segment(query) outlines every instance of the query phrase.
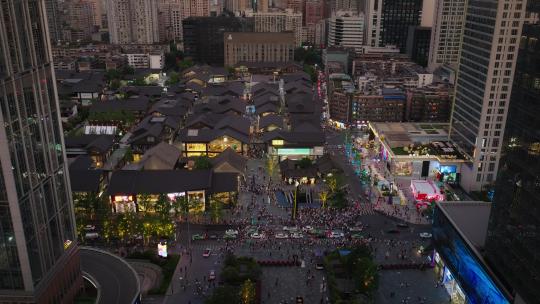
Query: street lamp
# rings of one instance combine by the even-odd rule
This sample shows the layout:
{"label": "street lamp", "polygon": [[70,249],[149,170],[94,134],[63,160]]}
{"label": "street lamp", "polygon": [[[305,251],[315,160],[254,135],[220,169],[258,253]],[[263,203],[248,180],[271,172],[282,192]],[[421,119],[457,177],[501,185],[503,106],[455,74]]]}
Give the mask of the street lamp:
{"label": "street lamp", "polygon": [[297,192],[299,184],[297,180],[296,179],[295,184],[294,201],[292,217],[294,221],[296,219],[297,207]]}

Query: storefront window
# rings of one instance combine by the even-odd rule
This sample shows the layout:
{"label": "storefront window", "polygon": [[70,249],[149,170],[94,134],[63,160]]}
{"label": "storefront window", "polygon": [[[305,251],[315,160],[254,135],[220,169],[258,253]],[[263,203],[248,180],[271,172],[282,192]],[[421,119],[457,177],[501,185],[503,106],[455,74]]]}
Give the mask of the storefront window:
{"label": "storefront window", "polygon": [[242,143],[239,141],[233,138],[227,136],[223,136],[223,137],[218,138],[209,143],[209,151],[216,152],[218,153],[223,151],[228,148],[232,148],[236,152],[240,153],[242,148]]}
{"label": "storefront window", "polygon": [[394,165],[393,172],[395,175],[404,176],[409,176],[411,175],[413,170],[412,163],[413,162],[395,162]]}
{"label": "storefront window", "polygon": [[199,151],[206,151],[206,144],[202,143],[188,143],[186,148],[188,152]]}

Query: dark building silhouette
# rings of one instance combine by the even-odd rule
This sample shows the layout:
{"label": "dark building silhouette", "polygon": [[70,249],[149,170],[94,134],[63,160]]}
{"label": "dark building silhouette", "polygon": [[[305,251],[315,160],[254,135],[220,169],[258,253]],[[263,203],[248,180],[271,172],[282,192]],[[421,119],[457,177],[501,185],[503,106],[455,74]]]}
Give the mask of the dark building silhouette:
{"label": "dark building silhouette", "polygon": [[402,53],[405,53],[406,49],[409,26],[419,26],[420,24],[422,5],[422,0],[384,0],[382,5],[381,30],[381,41],[382,45],[395,45],[400,49]]}
{"label": "dark building silhouette", "polygon": [[[524,24],[518,57],[504,138],[504,147],[495,188],[493,205],[486,248],[486,259],[511,290],[527,303],[538,303],[540,296],[540,158],[540,82],[540,25],[528,23]],[[532,0],[528,3],[527,12],[540,13],[540,1]]]}
{"label": "dark building silhouette", "polygon": [[411,26],[409,28],[407,39],[407,53],[411,58],[414,62],[424,67],[427,67],[429,55],[431,35],[431,27]]}
{"label": "dark building silhouette", "polygon": [[223,66],[224,62],[224,32],[248,32],[253,31],[254,25],[252,18],[240,18],[229,16],[220,16],[218,17],[191,17],[184,20],[183,21],[184,54],[189,57],[193,58],[195,62],[219,66]]}
{"label": "dark building silhouette", "polygon": [[44,0],[18,1],[7,0],[0,3],[0,90],[0,119],[2,123],[0,130],[0,180],[0,303],[72,303],[82,283],[74,215],[60,120],[60,113],[55,84],[46,14],[47,5]]}

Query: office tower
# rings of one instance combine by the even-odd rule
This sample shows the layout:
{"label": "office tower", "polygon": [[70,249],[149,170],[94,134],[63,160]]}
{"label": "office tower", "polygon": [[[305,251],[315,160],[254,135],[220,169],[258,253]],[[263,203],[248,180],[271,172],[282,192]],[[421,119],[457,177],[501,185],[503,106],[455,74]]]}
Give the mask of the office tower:
{"label": "office tower", "polygon": [[253,23],[252,19],[246,18],[241,18],[225,16],[219,16],[217,17],[189,17],[183,21],[184,54],[189,57],[192,57],[196,62],[209,64],[219,66],[223,66],[224,62],[224,47],[223,32],[232,32],[253,31]]}
{"label": "office tower", "polygon": [[108,25],[110,36],[110,42],[113,44],[151,44],[159,41],[158,14],[158,7],[157,0],[108,0]]}
{"label": "office tower", "polygon": [[257,0],[257,12],[261,12],[263,13],[268,12],[269,3],[267,2],[270,0]]}
{"label": "office tower", "polygon": [[416,26],[410,26],[407,37],[407,42],[406,49],[407,53],[411,58],[414,62],[426,68],[428,62],[431,33],[432,27]]}
{"label": "office tower", "polygon": [[66,17],[66,21],[69,26],[70,39],[71,41],[86,40],[90,40],[92,33],[94,33],[96,29],[96,19],[94,14],[95,12],[95,7],[93,2],[82,0],[74,0],[66,3],[66,8],[67,12]]}
{"label": "office tower", "polygon": [[[47,31],[45,1],[1,1],[0,6],[0,111],[1,126],[0,131],[0,206],[0,303],[72,303],[74,297],[82,283],[76,239],[75,223],[60,120],[59,108],[51,60],[50,43]],[[32,30],[27,29],[31,24]]]}
{"label": "office tower", "polygon": [[59,9],[58,0],[48,0],[44,1],[47,14],[47,21],[49,32],[49,36],[52,42],[55,44],[62,39],[61,15]]}
{"label": "office tower", "polygon": [[203,17],[210,16],[210,9],[208,1],[200,0],[193,1],[185,0],[159,0],[158,5],[158,24],[160,41],[164,42],[173,40],[178,42],[183,40],[183,36],[182,21],[187,18],[192,17]]}
{"label": "office tower", "polygon": [[[519,295],[526,303],[536,303],[540,297],[540,248],[538,227],[540,227],[540,162],[540,112],[539,104],[540,96],[537,79],[540,79],[540,71],[538,67],[540,63],[540,25],[537,20],[540,9],[540,1],[530,0],[527,6],[527,14],[534,17],[531,23],[524,23],[516,66],[511,100],[509,106],[504,138],[503,153],[501,158],[495,190],[486,247],[486,258],[496,272],[514,293]],[[523,3],[513,2],[513,7]]]}
{"label": "office tower", "polygon": [[245,11],[248,7],[249,0],[225,0],[225,8],[229,11],[238,15],[239,15]]}
{"label": "office tower", "polygon": [[287,8],[292,10],[293,12],[298,13],[302,13],[304,4],[304,0],[287,0]]}
{"label": "office tower", "polygon": [[448,64],[456,66],[459,60],[459,54],[465,18],[465,4],[466,0],[438,0],[435,5],[435,16],[431,36],[428,64],[428,68],[431,72],[443,64]]}
{"label": "office tower", "polygon": [[235,32],[226,32],[224,35],[224,48],[225,66],[234,66],[241,62],[260,63],[276,63],[281,62],[285,63],[294,60],[295,38],[294,34],[290,32],[278,33]]}
{"label": "office tower", "polygon": [[363,45],[364,37],[364,18],[363,14],[359,15],[349,11],[339,11],[328,20],[328,38],[327,42],[328,46],[339,46],[353,48],[356,52],[360,53]]}
{"label": "office tower", "polygon": [[394,45],[399,48],[401,52],[405,53],[406,47],[407,37],[409,26],[416,26],[420,25],[422,6],[423,5],[422,0],[382,0],[382,8],[380,16],[381,27],[380,34],[381,43],[383,46],[390,45]]}
{"label": "office tower", "polygon": [[295,42],[297,47],[301,46],[302,40],[302,13],[296,13],[291,9],[287,9],[284,11],[276,11],[264,13],[254,13],[253,15],[255,27],[255,32],[277,32],[292,31],[295,35]]}
{"label": "office tower", "polygon": [[303,18],[304,16],[304,25],[315,25],[321,20],[324,18],[324,1],[320,0],[308,0],[305,2]]}
{"label": "office tower", "polygon": [[307,0],[304,5],[303,22],[304,27],[303,30],[304,37],[303,41],[313,45],[317,45],[317,24],[323,20],[324,16],[324,2],[321,0]]}
{"label": "office tower", "polygon": [[466,191],[481,191],[483,186],[493,182],[497,171],[511,90],[525,8],[523,0],[504,1],[500,0],[491,0],[482,2],[472,1],[468,2],[457,80],[455,100],[450,131],[450,140],[457,145],[467,158],[472,162],[470,166],[462,166],[461,179],[461,184]]}
{"label": "office tower", "polygon": [[377,47],[380,45],[381,37],[380,37],[382,9],[382,0],[365,0],[365,6],[364,11],[366,18],[366,35],[365,39],[368,46]]}

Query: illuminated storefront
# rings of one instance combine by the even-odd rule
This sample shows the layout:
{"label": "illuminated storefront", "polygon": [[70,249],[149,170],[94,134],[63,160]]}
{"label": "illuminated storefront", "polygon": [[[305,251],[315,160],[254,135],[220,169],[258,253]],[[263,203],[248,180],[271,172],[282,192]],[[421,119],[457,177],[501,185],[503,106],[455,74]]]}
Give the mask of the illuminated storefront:
{"label": "illuminated storefront", "polygon": [[452,304],[510,304],[511,297],[498,281],[494,275],[485,264],[472,244],[466,240],[443,211],[439,205],[435,209],[433,223],[433,243],[435,248],[431,260],[438,278],[438,282],[443,285],[450,295]]}
{"label": "illuminated storefront", "polygon": [[247,150],[247,145],[241,142],[241,141],[229,136],[223,136],[216,138],[207,143],[203,142],[185,142],[183,152],[186,157],[191,157],[204,156],[215,157],[228,148],[232,149],[236,152],[240,154],[244,154]]}

